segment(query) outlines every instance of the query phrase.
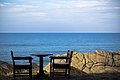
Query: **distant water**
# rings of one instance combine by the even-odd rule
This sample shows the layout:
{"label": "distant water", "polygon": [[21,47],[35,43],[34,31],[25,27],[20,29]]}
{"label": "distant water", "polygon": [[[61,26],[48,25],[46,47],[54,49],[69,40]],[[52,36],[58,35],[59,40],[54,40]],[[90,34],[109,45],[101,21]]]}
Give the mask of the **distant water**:
{"label": "distant water", "polygon": [[[74,51],[87,52],[95,52],[95,50],[101,50],[112,51],[116,51],[120,50],[120,33],[0,33],[0,60],[6,61],[10,63],[11,63],[11,58],[10,51],[13,50],[16,57],[17,56],[30,56],[30,54],[35,53],[53,53],[55,55],[59,53],[60,54],[64,53],[69,49]],[[49,62],[49,61],[48,57],[47,57],[43,59],[45,60],[44,66],[45,65]],[[34,58],[33,62],[37,62],[38,64],[38,58],[36,57],[32,57]]]}

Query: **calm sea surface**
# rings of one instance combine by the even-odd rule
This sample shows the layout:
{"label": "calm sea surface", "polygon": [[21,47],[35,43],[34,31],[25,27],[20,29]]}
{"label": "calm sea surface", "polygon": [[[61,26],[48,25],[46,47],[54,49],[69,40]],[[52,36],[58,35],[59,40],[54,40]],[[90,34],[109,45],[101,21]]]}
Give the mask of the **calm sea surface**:
{"label": "calm sea surface", "polygon": [[[30,54],[35,53],[53,53],[55,55],[59,53],[60,54],[64,53],[69,49],[74,51],[87,52],[95,52],[95,50],[101,50],[112,51],[116,51],[120,50],[120,33],[0,33],[0,60],[6,61],[10,63],[11,63],[11,58],[10,51],[13,50],[15,56],[30,56]],[[44,60],[45,61],[44,65],[45,65],[49,62],[49,58],[47,57],[45,57]],[[33,61],[34,62],[38,63],[38,58],[36,57],[32,57],[34,58]]]}

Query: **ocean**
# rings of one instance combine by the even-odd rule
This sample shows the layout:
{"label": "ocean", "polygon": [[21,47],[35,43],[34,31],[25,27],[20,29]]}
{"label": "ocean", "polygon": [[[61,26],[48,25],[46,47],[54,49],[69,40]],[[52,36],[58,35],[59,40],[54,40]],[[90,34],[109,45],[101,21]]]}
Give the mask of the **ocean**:
{"label": "ocean", "polygon": [[[81,53],[88,52],[95,52],[97,50],[114,51],[120,51],[120,33],[0,33],[0,60],[5,61],[9,63],[12,63],[10,51],[13,50],[15,56],[30,56],[30,54],[37,53],[52,53],[53,55],[66,53],[67,50],[72,50],[76,52],[83,52]],[[44,60],[44,67],[49,61],[49,57],[45,57]],[[37,63],[39,62],[38,57],[33,57],[33,62]]]}

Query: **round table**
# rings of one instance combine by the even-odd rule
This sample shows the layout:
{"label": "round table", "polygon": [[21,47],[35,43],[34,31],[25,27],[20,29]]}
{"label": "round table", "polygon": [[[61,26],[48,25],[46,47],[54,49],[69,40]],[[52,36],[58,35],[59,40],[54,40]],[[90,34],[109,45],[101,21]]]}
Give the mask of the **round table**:
{"label": "round table", "polygon": [[43,57],[45,57],[53,54],[49,53],[38,53],[36,54],[31,54],[31,56],[35,56],[39,57],[39,70],[38,77],[44,77],[45,75],[43,69]]}

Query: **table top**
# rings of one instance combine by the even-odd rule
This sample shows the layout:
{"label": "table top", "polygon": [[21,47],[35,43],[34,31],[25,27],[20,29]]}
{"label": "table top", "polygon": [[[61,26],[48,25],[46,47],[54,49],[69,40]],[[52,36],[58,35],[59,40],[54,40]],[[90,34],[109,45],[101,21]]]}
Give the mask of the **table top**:
{"label": "table top", "polygon": [[31,54],[31,56],[39,56],[37,57],[41,56],[45,56],[54,55],[51,53],[37,53],[35,54]]}
{"label": "table top", "polygon": [[68,57],[66,56],[51,56],[48,58],[57,59],[68,59]]}

